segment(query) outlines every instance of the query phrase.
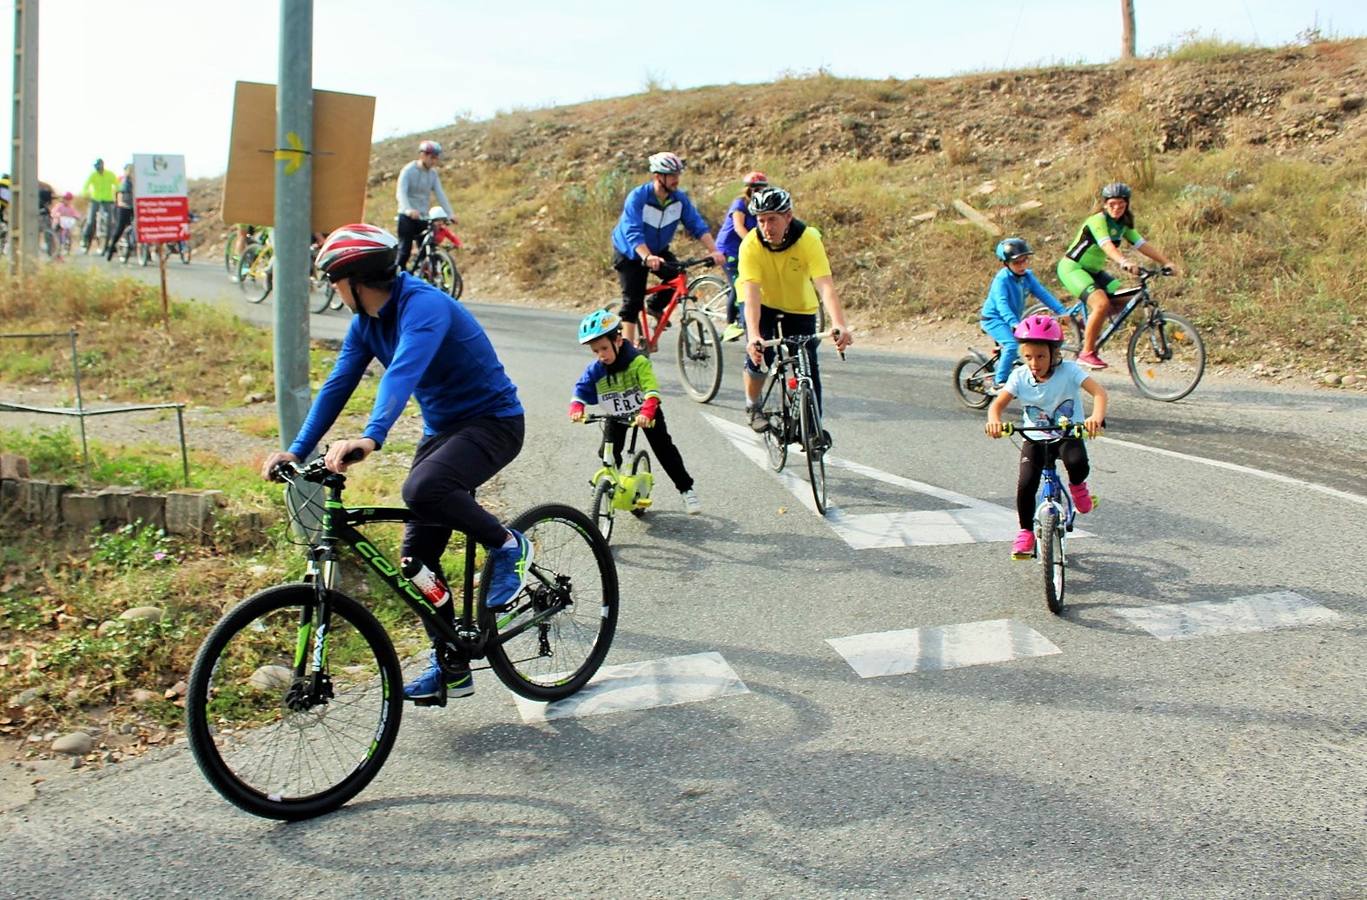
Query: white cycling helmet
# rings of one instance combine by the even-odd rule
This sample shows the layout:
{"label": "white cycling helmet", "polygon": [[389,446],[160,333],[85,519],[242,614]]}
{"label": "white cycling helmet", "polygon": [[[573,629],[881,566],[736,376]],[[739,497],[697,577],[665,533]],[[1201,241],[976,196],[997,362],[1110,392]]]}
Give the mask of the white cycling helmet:
{"label": "white cycling helmet", "polygon": [[671,152],[661,152],[649,156],[649,171],[653,174],[679,174],[684,171],[685,163],[679,156]]}
{"label": "white cycling helmet", "polygon": [[428,210],[427,217],[429,220],[444,219],[450,218],[446,210],[440,206],[433,206]]}

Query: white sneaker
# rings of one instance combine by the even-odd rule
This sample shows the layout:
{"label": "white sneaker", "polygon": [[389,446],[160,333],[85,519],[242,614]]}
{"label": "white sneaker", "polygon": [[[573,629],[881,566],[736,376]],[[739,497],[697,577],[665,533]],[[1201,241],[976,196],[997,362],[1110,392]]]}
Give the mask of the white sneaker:
{"label": "white sneaker", "polygon": [[702,510],[702,506],[695,490],[690,489],[681,493],[685,511],[689,515],[698,515]]}

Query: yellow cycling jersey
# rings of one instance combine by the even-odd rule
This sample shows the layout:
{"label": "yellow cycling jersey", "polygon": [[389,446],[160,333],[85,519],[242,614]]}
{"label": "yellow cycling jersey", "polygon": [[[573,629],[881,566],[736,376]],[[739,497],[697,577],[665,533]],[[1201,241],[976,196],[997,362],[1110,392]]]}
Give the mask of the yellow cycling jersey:
{"label": "yellow cycling jersey", "polygon": [[833,274],[818,229],[809,226],[804,229],[798,239],[784,250],[771,250],[761,242],[759,228],[752,229],[741,242],[738,260],[738,283],[754,283],[759,285],[762,305],[793,313],[812,314],[817,312],[819,299],[811,280]]}

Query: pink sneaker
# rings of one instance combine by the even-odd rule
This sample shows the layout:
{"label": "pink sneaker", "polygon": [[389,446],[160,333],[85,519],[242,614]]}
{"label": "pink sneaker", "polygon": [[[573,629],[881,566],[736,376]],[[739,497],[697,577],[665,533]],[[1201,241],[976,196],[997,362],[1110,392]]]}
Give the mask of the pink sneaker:
{"label": "pink sneaker", "polygon": [[1033,554],[1035,546],[1035,537],[1032,531],[1023,528],[1019,532],[1013,544],[1012,553],[1013,559],[1029,559]]}
{"label": "pink sneaker", "polygon": [[1084,514],[1089,513],[1093,507],[1093,499],[1087,486],[1086,482],[1076,484],[1070,484],[1069,489],[1075,508],[1079,514]]}
{"label": "pink sneaker", "polygon": [[1108,363],[1101,359],[1096,352],[1082,352],[1077,358],[1077,363],[1082,366],[1089,368],[1098,370],[1108,368]]}

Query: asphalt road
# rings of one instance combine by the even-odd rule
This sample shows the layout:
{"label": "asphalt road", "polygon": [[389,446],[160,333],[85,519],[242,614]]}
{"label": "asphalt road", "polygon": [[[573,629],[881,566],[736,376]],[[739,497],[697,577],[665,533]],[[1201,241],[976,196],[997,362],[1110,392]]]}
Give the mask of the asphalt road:
{"label": "asphalt road", "polygon": [[[987,533],[1010,521],[1017,452],[981,435],[981,416],[957,405],[947,359],[854,349],[846,362],[822,355],[835,457],[829,492],[838,512],[822,520],[804,506],[802,456],[791,460],[792,487],[747,456],[734,344],[727,347],[732,365],[717,401],[700,407],[677,391],[671,350],[657,357],[670,423],[706,508],[688,518],[663,477],[648,516],[619,522],[613,539],[624,599],[611,665],[715,654],[744,688],[697,702],[526,724],[507,691],[481,671],[476,695],[439,710],[407,708],[397,747],[379,778],[344,810],[293,826],[257,820],[224,803],[200,777],[185,747],[43,788],[35,802],[0,816],[0,894],[19,896],[668,896],[1360,896],[1367,891],[1367,684],[1361,662],[1367,576],[1367,402],[1351,394],[1267,391],[1209,381],[1178,405],[1142,400],[1121,374],[1104,376],[1113,394],[1110,437],[1090,447],[1099,508],[1078,523],[1092,535],[1070,542],[1069,607],[1061,618],[1046,612],[1036,563],[1010,561],[1007,544]],[[570,387],[586,361],[568,314],[475,303],[530,412],[527,447],[502,478],[501,492],[513,510],[551,499],[586,506],[597,433],[564,420]],[[848,659],[853,637],[919,629],[895,642],[922,670],[862,678]],[[217,267],[172,268],[173,289],[208,301],[232,290]],[[339,334],[346,312],[313,317],[314,336]],[[1168,605],[1181,612],[1182,640],[1159,640]],[[966,509],[978,526],[945,524]]]}

